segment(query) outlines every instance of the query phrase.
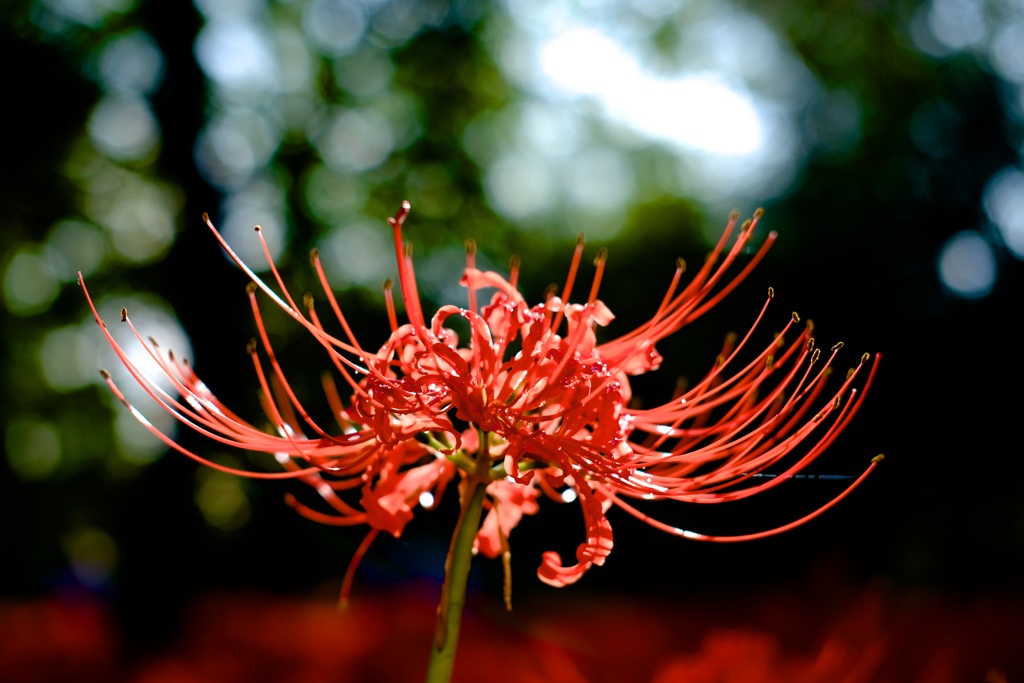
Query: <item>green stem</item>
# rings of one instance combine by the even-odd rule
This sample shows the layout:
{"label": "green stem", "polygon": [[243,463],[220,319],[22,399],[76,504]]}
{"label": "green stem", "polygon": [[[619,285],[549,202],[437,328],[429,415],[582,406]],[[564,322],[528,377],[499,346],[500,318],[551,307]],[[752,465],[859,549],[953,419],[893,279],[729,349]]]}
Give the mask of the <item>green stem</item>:
{"label": "green stem", "polygon": [[445,579],[437,612],[438,618],[426,679],[426,683],[449,683],[453,669],[462,613],[466,598],[466,590],[475,536],[478,530],[488,481],[467,478],[465,484],[467,489],[462,496],[460,516],[453,535],[446,563]]}

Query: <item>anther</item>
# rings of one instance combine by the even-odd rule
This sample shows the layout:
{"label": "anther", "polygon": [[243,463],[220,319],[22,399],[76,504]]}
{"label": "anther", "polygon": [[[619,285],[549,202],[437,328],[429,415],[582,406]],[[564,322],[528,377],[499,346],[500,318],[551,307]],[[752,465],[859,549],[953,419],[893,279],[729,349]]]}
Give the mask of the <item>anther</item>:
{"label": "anther", "polygon": [[753,223],[751,219],[746,219],[742,224],[740,230],[742,232],[746,232],[752,227]]}
{"label": "anther", "polygon": [[860,363],[862,364],[868,362],[870,358],[870,354],[866,352],[861,356]]}
{"label": "anther", "polygon": [[740,210],[738,208],[734,208],[730,213],[729,218],[730,220],[734,221],[738,219],[740,214]]}
{"label": "anther", "polygon": [[413,254],[413,245],[410,241],[404,244],[404,254],[406,258],[411,258]]}
{"label": "anther", "polygon": [[576,241],[577,246],[583,246],[585,243],[585,236],[583,232],[579,232],[577,236]]}
{"label": "anther", "polygon": [[835,401],[834,399],[833,405],[834,409],[839,409],[841,405],[841,394],[840,396],[836,396]]}
{"label": "anther", "polygon": [[885,459],[885,455],[883,454],[879,454],[875,456],[871,459],[872,464],[873,463],[878,463],[884,460]]}
{"label": "anther", "polygon": [[209,222],[210,220],[209,216],[207,212],[203,212],[201,217],[203,222]]}
{"label": "anther", "polygon": [[151,344],[155,349],[159,346],[157,341],[154,337],[150,336],[149,335],[148,339]]}
{"label": "anther", "polygon": [[121,310],[121,322],[127,322],[127,310],[124,306]]}
{"label": "anther", "polygon": [[257,224],[257,225],[254,226],[254,231],[258,233],[261,232],[261,226]]}
{"label": "anther", "polygon": [[847,381],[853,377],[856,371],[854,368],[849,368],[847,374],[846,379]]}
{"label": "anther", "polygon": [[313,248],[310,252],[310,260],[311,264],[315,266],[316,263],[319,258],[319,252],[317,248]]}
{"label": "anther", "polygon": [[305,306],[308,310],[312,310],[314,306],[314,301],[313,297],[311,293],[305,293],[303,296],[303,302]]}
{"label": "anther", "polygon": [[760,207],[755,210],[753,214],[753,218],[754,220],[758,220],[763,216],[765,211],[763,207]]}
{"label": "anther", "polygon": [[794,323],[798,323],[800,322],[800,318],[799,314],[795,311],[793,311],[792,314],[792,319]]}
{"label": "anther", "polygon": [[686,261],[681,257],[677,257],[676,262],[676,268],[682,273],[686,273]]}
{"label": "anther", "polygon": [[246,292],[248,295],[252,295],[256,292],[257,288],[257,284],[251,280],[246,286]]}
{"label": "anther", "polygon": [[810,363],[815,363],[820,358],[821,350],[820,348],[815,348],[812,353],[810,359]]}
{"label": "anther", "polygon": [[769,299],[773,299],[775,295],[775,293],[774,288],[770,286],[768,289],[768,295]]}
{"label": "anther", "polygon": [[809,337],[806,344],[806,350],[809,351],[813,350],[815,347],[815,338],[813,337]]}
{"label": "anther", "polygon": [[257,341],[255,338],[251,338],[247,343],[246,349],[248,354],[252,355],[255,351],[257,346]]}
{"label": "anther", "polygon": [[100,369],[99,371],[102,377],[106,380],[107,380],[111,379],[111,375],[108,371],[104,369]]}
{"label": "anther", "polygon": [[773,367],[774,359],[774,355],[770,354],[769,354],[766,359],[766,370],[771,370]]}
{"label": "anther", "polygon": [[394,283],[391,278],[387,278],[384,282],[382,288],[384,292],[390,291],[393,287]]}
{"label": "anther", "polygon": [[844,345],[844,343],[840,341],[835,344],[831,349],[833,352],[842,349]]}
{"label": "anther", "polygon": [[509,270],[514,271],[519,269],[521,265],[521,258],[517,255],[513,255],[509,261]]}
{"label": "anther", "polygon": [[477,244],[473,238],[468,238],[465,242],[465,247],[467,254],[471,255],[476,255],[477,251]]}
{"label": "anther", "polygon": [[608,254],[608,250],[603,247],[598,251],[598,253],[594,260],[594,265],[597,266],[607,261]]}

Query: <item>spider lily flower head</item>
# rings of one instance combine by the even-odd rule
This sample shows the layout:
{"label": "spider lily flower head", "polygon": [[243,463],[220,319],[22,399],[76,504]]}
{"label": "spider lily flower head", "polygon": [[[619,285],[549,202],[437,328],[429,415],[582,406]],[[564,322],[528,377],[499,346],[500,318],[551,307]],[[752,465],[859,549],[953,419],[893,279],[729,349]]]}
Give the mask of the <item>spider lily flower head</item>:
{"label": "spider lily flower head", "polygon": [[[544,553],[538,575],[545,583],[560,587],[577,581],[591,566],[602,564],[614,545],[606,513],[614,506],[670,534],[694,540],[724,542],[754,539],[780,533],[813,519],[853,491],[877,465],[880,455],[838,496],[804,517],[779,527],[730,538],[693,532],[653,518],[636,504],[638,500],[720,503],[745,498],[778,486],[808,466],[834,441],[858,411],[879,363],[865,353],[839,382],[830,381],[842,343],[823,350],[795,312],[767,345],[754,340],[775,296],[771,289],[746,334],[729,336],[707,374],[659,406],[633,408],[629,377],[657,369],[663,363],[656,344],[706,313],[735,288],[761,260],[776,237],[773,231],[751,258],[740,264],[763,212],[740,224],[734,211],[720,239],[696,274],[684,285],[685,262],[678,260],[664,296],[645,324],[601,343],[595,331],[612,323],[614,315],[598,297],[607,254],[599,251],[586,297],[577,297],[584,242],[578,239],[563,287],[532,306],[518,290],[519,261],[513,259],[507,276],[476,268],[476,245],[469,243],[461,283],[467,290],[467,306],[442,305],[428,321],[420,303],[411,250],[403,240],[403,226],[411,206],[406,202],[388,222],[393,233],[399,290],[407,320],[400,323],[391,282],[384,287],[391,334],[378,350],[367,349],[356,339],[331,288],[316,250],[311,259],[335,324],[326,325],[309,294],[297,304],[263,244],[275,287],[257,277],[204,216],[216,240],[252,281],[247,290],[259,337],[248,347],[271,433],[242,419],[217,400],[188,364],[148,343],[122,310],[122,318],[172,383],[176,396],[142,373],[110,334],[89,298],[96,320],[122,362],[152,398],[184,425],[225,446],[274,454],[282,469],[273,473],[227,468],[181,446],[152,426],[127,400],[108,373],[103,373],[112,391],[147,428],[170,447],[203,464],[243,476],[267,479],[295,478],[315,488],[322,502],[308,505],[289,493],[286,500],[302,515],[324,524],[370,526],[344,578],[343,599],[348,592],[356,565],[380,531],[399,536],[417,508],[434,508],[452,480],[487,483],[486,516],[476,536],[475,551],[509,561],[509,535],[524,515],[537,514],[541,496],[557,503],[579,502],[586,532],[571,564],[554,552]],[[315,423],[294,393],[269,341],[260,308],[260,293],[319,341],[334,371],[323,374],[324,391],[338,425],[331,429]],[[468,344],[445,324],[455,316],[469,323]]]}

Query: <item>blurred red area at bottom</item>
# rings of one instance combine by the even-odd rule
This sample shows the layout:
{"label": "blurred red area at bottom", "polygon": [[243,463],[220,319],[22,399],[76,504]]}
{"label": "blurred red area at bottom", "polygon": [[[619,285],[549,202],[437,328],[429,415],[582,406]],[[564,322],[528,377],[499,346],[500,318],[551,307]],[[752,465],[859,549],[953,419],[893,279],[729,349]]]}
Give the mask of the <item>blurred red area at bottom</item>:
{"label": "blurred red area at bottom", "polygon": [[[895,595],[879,588],[834,591],[825,599],[796,590],[709,600],[646,602],[581,594],[519,606],[510,614],[487,595],[472,598],[465,614],[454,679],[457,683],[490,682],[810,683],[1024,683],[1024,595],[988,596],[966,600],[923,594]],[[307,683],[421,681],[432,637],[435,587],[358,595],[349,609],[341,612],[327,601],[296,600],[259,594],[217,594],[198,599],[188,610],[178,637],[157,653],[141,656],[124,651],[112,614],[98,602],[49,600],[0,604],[0,680],[9,683],[116,681],[126,683]]]}

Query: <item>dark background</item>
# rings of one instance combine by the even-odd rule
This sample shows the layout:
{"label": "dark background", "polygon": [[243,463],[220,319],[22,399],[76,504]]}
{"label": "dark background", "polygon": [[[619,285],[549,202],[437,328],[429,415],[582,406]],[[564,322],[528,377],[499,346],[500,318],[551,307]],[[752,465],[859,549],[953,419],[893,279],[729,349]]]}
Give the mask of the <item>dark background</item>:
{"label": "dark background", "polygon": [[[569,557],[584,535],[577,508],[543,505],[540,514],[525,519],[512,535],[514,599],[525,604],[619,598],[683,602],[811,587],[883,585],[896,596],[920,592],[971,601],[1018,594],[1024,577],[1024,496],[1021,492],[1019,319],[1024,269],[985,216],[982,194],[992,174],[1019,162],[1021,121],[1016,89],[985,58],[983,45],[938,56],[921,51],[908,36],[923,6],[913,2],[791,2],[745,7],[778,32],[822,84],[852,94],[862,110],[858,140],[840,149],[811,148],[790,185],[773,198],[737,197],[745,214],[764,204],[764,224],[781,238],[752,278],[701,323],[662,344],[666,368],[636,389],[655,393],[708,367],[725,332],[745,329],[769,284],[780,294],[772,324],[782,326],[792,308],[814,319],[822,340],[846,342],[850,363],[863,351],[882,352],[881,372],[857,420],[815,467],[816,473],[857,474],[877,452],[887,457],[875,474],[842,504],[808,525],[778,537],[745,544],[702,544],[671,538],[613,510],[614,549],[605,567],[592,569],[578,585],[558,591],[535,580],[541,552],[555,548]],[[295,515],[281,500],[295,483],[245,482],[248,522],[227,531],[208,524],[195,502],[197,465],[171,453],[145,466],[118,464],[112,405],[97,385],[57,391],[46,384],[33,351],[50,330],[86,315],[80,290],[66,277],[46,311],[3,313],[3,412],[11,420],[27,416],[56,425],[63,459],[43,476],[28,476],[1,462],[0,598],[23,601],[86,593],[110,608],[130,653],[158,650],[178,634],[181,612],[195,597],[214,591],[258,590],[331,602],[363,530],[323,528]],[[198,217],[206,211],[218,222],[224,192],[197,171],[192,148],[217,99],[193,57],[192,43],[204,20],[191,4],[141,2],[96,24],[46,28],[58,4],[4,2],[0,41],[6,98],[0,248],[9,253],[42,240],[54,221],[84,214],[83,191],[65,169],[102,87],[89,77],[91,55],[120,30],[143,28],[163,52],[166,71],[148,99],[163,136],[155,154],[122,165],[179,188],[175,241],[161,257],[143,265],[109,257],[89,280],[91,292],[145,289],[166,298],[191,338],[201,374],[224,402],[256,416],[256,382],[243,349],[254,328],[243,293],[244,277],[226,263]],[[501,6],[455,2],[390,51],[396,83],[419,99],[421,132],[415,141],[392,155],[388,174],[367,170],[363,213],[382,219],[407,195],[415,204],[407,235],[421,254],[474,237],[495,265],[517,252],[523,256],[523,289],[531,301],[565,275],[575,230],[526,229],[487,206],[482,170],[461,147],[463,129],[479,112],[511,106],[525,95],[499,71],[488,51],[491,29],[506,18]],[[638,193],[622,218],[628,227],[602,244],[611,252],[602,298],[619,317],[613,330],[629,330],[657,305],[677,254],[697,264],[708,247],[702,227],[725,220],[694,196]],[[439,512],[418,514],[400,540],[380,538],[356,575],[355,598],[394,586],[438,584],[456,508],[451,490]],[[841,484],[795,481],[762,496],[725,506],[661,506],[660,517],[706,533],[745,533],[800,517],[837,494]],[[991,245],[999,271],[990,294],[967,299],[943,287],[936,266],[943,244],[962,229],[978,230]],[[298,292],[312,285],[304,253],[322,239],[326,228],[306,207],[296,180],[285,199],[292,244],[281,265]],[[463,200],[458,217],[419,217],[408,172],[424,164],[445,164]],[[341,300],[366,345],[380,342],[386,325],[376,295],[348,288]],[[279,353],[314,398],[320,366],[307,340],[281,332]],[[314,156],[305,140],[286,139],[271,164],[290,178],[299,178]],[[472,578],[481,601],[500,602],[501,564],[477,560]],[[938,100],[949,118],[927,128],[929,146],[912,136],[912,119]],[[73,540],[82,529],[101,530],[101,540],[76,552]],[[75,571],[76,558],[98,563],[94,581]],[[325,99],[346,104],[346,93],[322,87]],[[181,440],[203,452],[202,443],[184,434]]]}

